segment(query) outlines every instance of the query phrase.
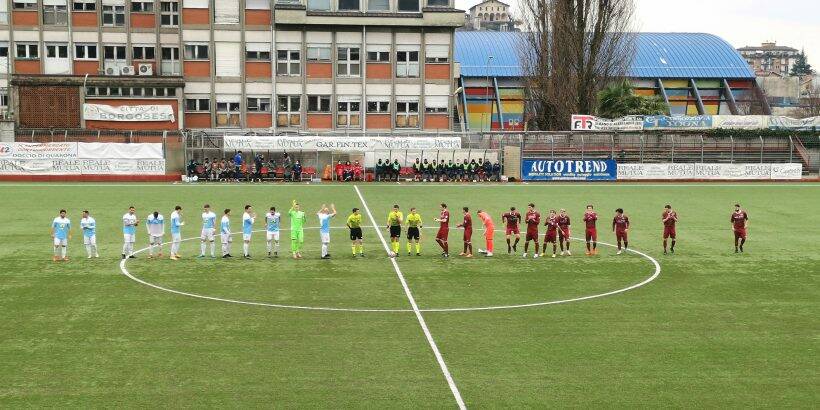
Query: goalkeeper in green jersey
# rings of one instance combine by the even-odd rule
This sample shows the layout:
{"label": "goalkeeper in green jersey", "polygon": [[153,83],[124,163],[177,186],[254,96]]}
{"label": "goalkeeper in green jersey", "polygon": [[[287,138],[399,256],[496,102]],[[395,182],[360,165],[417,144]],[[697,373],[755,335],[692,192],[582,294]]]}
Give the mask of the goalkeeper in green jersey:
{"label": "goalkeeper in green jersey", "polygon": [[306,220],[305,212],[301,211],[300,206],[296,200],[293,200],[292,205],[288,213],[291,225],[291,248],[294,259],[301,259],[302,257],[301,251],[304,241],[304,224]]}

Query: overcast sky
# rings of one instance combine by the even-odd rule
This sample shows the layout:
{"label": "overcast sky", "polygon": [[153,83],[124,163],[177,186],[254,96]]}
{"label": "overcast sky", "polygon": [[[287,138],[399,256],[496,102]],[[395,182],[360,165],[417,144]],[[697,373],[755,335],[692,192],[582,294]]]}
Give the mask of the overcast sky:
{"label": "overcast sky", "polygon": [[[705,32],[715,34],[724,38],[736,48],[748,45],[758,45],[762,42],[771,40],[783,45],[805,50],[809,60],[815,70],[820,70],[820,0],[685,0],[634,0],[637,7],[636,25],[639,31],[650,32]],[[456,6],[465,10],[481,0],[456,0]],[[516,8],[517,0],[502,0]]]}

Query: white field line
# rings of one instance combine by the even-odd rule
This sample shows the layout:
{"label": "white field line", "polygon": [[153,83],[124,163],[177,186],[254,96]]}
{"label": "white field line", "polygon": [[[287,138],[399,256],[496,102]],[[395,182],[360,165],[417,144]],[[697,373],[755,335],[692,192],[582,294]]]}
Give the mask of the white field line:
{"label": "white field line", "polygon": [[[391,262],[404,290],[406,296],[429,344],[444,376],[460,410],[467,408],[447,366],[434,340],[423,316],[419,309],[415,300],[400,269],[395,257],[390,259]],[[387,243],[381,231],[376,225],[376,220],[373,216],[366,201],[357,185],[353,186],[362,204],[364,209],[372,223],[372,226],[376,232],[386,252],[391,252]]]}
{"label": "white field line", "polygon": [[[357,312],[387,312],[391,313],[402,312],[415,312],[411,309],[348,308],[321,307],[275,304],[271,303],[247,301],[203,295],[171,289],[148,282],[135,276],[129,272],[126,266],[127,260],[121,260],[120,265],[121,272],[127,277],[139,283],[163,291],[189,297],[221,302],[266,307],[301,310],[322,311]],[[661,273],[660,265],[654,258],[642,252],[631,249],[625,251],[639,255],[653,263],[655,270],[651,276],[640,282],[624,288],[604,293],[567,299],[514,305],[507,305],[480,307],[446,308],[433,308],[419,309],[420,312],[459,312],[505,310],[523,308],[528,308],[582,301],[615,295],[639,288],[655,280]],[[146,247],[135,251],[134,255],[146,252],[150,248]],[[185,242],[199,240],[199,237],[192,237],[181,240]],[[597,244],[614,248],[615,245],[603,242]],[[570,238],[575,241],[584,242],[582,238]],[[344,227],[330,227],[334,229],[347,229]],[[304,229],[318,229],[318,227],[307,227]],[[424,227],[428,229],[438,229],[434,227]],[[255,234],[266,230],[256,230]],[[281,229],[282,232],[290,229]],[[504,230],[495,230],[502,233]],[[162,244],[167,245],[168,241]]]}

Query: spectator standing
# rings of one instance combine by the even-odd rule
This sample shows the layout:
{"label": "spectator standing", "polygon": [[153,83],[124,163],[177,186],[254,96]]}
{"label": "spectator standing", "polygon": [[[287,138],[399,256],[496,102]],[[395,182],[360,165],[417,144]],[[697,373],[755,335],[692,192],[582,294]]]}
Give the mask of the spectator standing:
{"label": "spectator standing", "polygon": [[289,153],[284,153],[283,159],[284,179],[287,180],[292,180],[292,173],[294,165],[292,160],[288,154]]}
{"label": "spectator standing", "polygon": [[244,162],[243,158],[242,151],[238,151],[235,155],[233,160],[234,162],[234,179],[238,182],[242,175],[242,166]]}
{"label": "spectator standing", "polygon": [[299,160],[296,160],[293,166],[292,180],[295,181],[301,181],[302,167],[302,166]]}

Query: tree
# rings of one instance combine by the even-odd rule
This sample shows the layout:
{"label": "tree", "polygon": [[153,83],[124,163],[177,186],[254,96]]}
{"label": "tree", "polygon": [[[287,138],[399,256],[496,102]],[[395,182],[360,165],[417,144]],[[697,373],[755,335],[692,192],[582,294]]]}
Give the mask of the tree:
{"label": "tree", "polygon": [[618,118],[629,115],[664,115],[669,113],[668,107],[664,100],[658,96],[641,96],[635,94],[631,83],[628,80],[624,79],[611,84],[597,94],[599,103],[596,115],[607,118]]}
{"label": "tree", "polygon": [[527,110],[531,129],[560,130],[569,128],[571,114],[586,114],[594,112],[597,107],[597,95],[602,88],[614,80],[626,77],[635,53],[634,38],[632,23],[634,8],[633,0],[522,0],[521,6],[526,30],[521,52],[521,62],[527,87]]}
{"label": "tree", "polygon": [[790,74],[792,76],[797,76],[812,75],[813,71],[811,65],[807,61],[807,59],[804,50],[801,50],[800,54],[798,54],[795,64],[792,67]]}
{"label": "tree", "polygon": [[820,116],[820,84],[811,84],[803,94],[801,101],[801,111],[800,116],[804,118],[815,117]]}

